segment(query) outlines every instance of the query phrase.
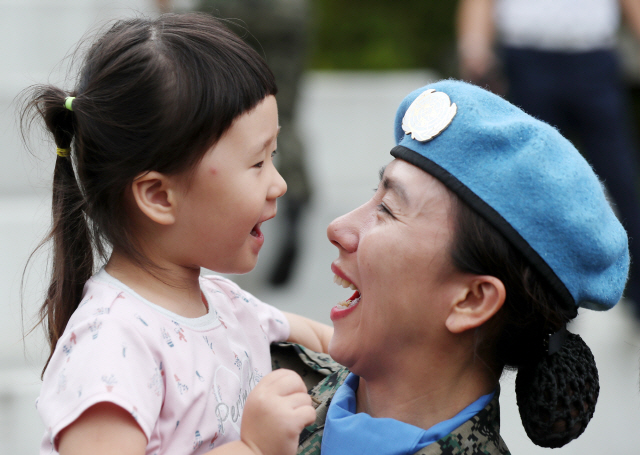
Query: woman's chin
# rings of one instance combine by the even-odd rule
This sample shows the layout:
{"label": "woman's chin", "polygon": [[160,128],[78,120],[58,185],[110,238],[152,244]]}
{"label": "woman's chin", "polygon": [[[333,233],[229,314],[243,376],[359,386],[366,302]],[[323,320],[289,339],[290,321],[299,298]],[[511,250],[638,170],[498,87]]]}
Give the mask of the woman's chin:
{"label": "woman's chin", "polygon": [[353,365],[354,361],[354,354],[352,350],[354,346],[350,343],[345,340],[341,340],[339,336],[337,337],[334,331],[334,334],[329,344],[328,348],[328,352],[332,359],[345,367],[349,368]]}

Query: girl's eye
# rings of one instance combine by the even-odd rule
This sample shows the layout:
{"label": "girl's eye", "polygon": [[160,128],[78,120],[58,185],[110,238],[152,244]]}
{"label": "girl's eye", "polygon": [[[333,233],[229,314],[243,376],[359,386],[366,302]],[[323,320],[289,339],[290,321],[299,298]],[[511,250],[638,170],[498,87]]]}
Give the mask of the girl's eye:
{"label": "girl's eye", "polygon": [[[255,164],[253,167],[260,168],[262,168],[264,163],[264,161],[262,161],[260,162]],[[272,158],[276,155],[277,151],[278,150],[274,150],[271,154],[271,158]]]}

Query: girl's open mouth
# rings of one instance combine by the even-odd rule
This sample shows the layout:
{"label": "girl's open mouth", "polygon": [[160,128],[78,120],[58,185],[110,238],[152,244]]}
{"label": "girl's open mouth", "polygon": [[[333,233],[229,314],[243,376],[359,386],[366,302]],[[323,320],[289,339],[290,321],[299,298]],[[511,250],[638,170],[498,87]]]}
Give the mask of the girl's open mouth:
{"label": "girl's open mouth", "polygon": [[262,237],[262,233],[260,229],[260,227],[262,223],[257,223],[253,228],[250,234],[255,237],[258,238]]}

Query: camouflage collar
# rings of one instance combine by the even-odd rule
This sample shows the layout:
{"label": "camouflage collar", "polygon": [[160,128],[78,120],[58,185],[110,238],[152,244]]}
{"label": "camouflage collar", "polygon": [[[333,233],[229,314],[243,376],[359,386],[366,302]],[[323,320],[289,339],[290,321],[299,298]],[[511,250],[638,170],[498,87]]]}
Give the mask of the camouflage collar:
{"label": "camouflage collar", "polygon": [[414,454],[415,455],[511,455],[500,435],[499,388],[492,400],[477,414],[445,437],[427,446]]}
{"label": "camouflage collar", "polygon": [[[301,432],[298,454],[309,455],[319,455],[327,410],[336,391],[350,372],[335,362],[328,355],[316,353],[300,346],[287,343],[272,344],[272,356],[274,369],[281,367],[291,368],[301,374],[307,384],[316,384],[309,391],[316,409],[316,421]],[[499,389],[491,401],[477,414],[448,435],[412,455],[511,455],[500,435]]]}

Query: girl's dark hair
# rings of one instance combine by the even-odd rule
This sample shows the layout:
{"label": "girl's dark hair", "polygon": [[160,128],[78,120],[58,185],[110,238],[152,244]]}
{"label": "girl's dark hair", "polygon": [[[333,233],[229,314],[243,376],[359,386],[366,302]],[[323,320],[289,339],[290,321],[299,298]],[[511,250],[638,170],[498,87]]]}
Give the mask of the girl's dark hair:
{"label": "girl's dark hair", "polygon": [[545,447],[559,447],[578,437],[592,417],[599,390],[597,370],[590,350],[578,335],[569,334],[560,351],[554,354],[547,353],[549,335],[561,329],[578,314],[575,306],[568,306],[554,289],[517,249],[512,246],[492,225],[460,199],[455,197],[456,228],[451,252],[454,265],[461,271],[481,275],[491,275],[501,280],[506,290],[506,299],[501,309],[476,332],[477,354],[498,375],[506,368],[517,369],[516,394],[523,425],[532,442]]}
{"label": "girl's dark hair", "polygon": [[[235,118],[254,107],[267,96],[276,94],[277,89],[273,75],[262,58],[239,38],[209,15],[193,14],[175,15],[171,14],[153,20],[142,18],[118,21],[89,48],[81,69],[76,88],[69,93],[47,84],[27,89],[25,105],[21,115],[21,125],[24,137],[34,119],[42,117],[58,148],[71,149],[71,156],[56,158],[53,182],[53,224],[47,239],[53,240],[52,277],[40,315],[46,325],[51,357],[57,341],[81,299],[84,283],[94,274],[95,254],[104,259],[107,247],[117,248],[142,265],[151,265],[140,253],[125,207],[125,192],[136,176],[148,171],[175,174],[191,170],[230,127]],[[71,111],[64,107],[66,96],[75,96]]]}

